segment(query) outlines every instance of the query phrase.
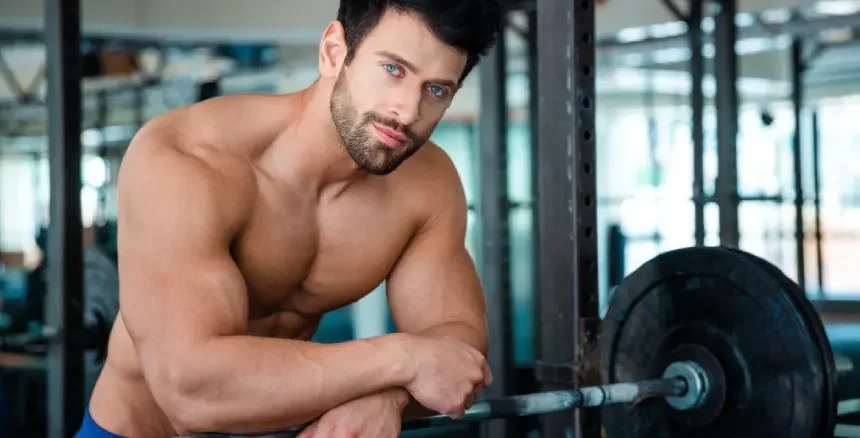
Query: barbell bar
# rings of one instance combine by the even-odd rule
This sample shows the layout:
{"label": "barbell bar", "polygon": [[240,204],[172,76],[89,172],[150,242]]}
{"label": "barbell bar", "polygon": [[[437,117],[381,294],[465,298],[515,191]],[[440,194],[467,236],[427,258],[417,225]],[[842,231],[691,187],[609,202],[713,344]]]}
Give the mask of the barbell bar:
{"label": "barbell bar", "polygon": [[594,408],[612,404],[637,403],[654,398],[663,398],[676,409],[683,410],[697,408],[707,397],[710,380],[705,371],[696,363],[689,361],[671,363],[667,368],[662,379],[582,387],[568,390],[551,391],[492,399],[476,403],[461,417],[455,418],[445,415],[439,415],[403,422],[402,430],[447,426],[464,422],[479,422],[493,419],[532,416],[564,411],[577,408]]}

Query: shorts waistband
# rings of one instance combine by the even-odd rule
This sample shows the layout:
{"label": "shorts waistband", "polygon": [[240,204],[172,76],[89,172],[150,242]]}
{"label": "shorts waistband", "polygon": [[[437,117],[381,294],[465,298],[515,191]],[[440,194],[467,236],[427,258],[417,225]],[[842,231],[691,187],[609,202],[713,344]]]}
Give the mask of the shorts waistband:
{"label": "shorts waistband", "polygon": [[81,427],[78,432],[74,436],[74,438],[125,438],[125,437],[109,432],[97,424],[90,414],[89,410],[87,409],[84,416]]}

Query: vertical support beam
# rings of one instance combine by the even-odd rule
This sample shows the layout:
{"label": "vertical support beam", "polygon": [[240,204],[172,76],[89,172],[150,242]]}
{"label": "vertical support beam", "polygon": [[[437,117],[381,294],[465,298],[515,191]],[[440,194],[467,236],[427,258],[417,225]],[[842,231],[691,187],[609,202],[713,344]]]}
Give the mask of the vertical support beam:
{"label": "vertical support beam", "polygon": [[736,0],[718,0],[715,4],[717,11],[715,19],[714,44],[715,48],[714,71],[716,78],[716,90],[718,162],[718,177],[716,187],[716,197],[719,207],[720,241],[722,246],[739,247],[738,203],[737,136],[739,101],[737,88],[738,70],[738,60],[735,47],[738,38],[734,21],[737,9]]}
{"label": "vertical support beam", "polygon": [[[540,360],[548,365],[571,365],[575,371],[572,381],[563,386],[594,383],[599,380],[589,357],[589,349],[596,344],[595,322],[599,321],[597,260],[595,134],[595,0],[542,0],[537,2],[538,30],[539,145],[538,149],[539,175],[540,271],[541,311],[540,332],[541,339]],[[596,409],[581,409],[542,416],[542,435],[549,437],[600,437],[600,411]],[[557,389],[561,386],[544,381],[545,390]]]}
{"label": "vertical support beam", "polygon": [[691,106],[691,129],[693,148],[693,180],[694,228],[695,244],[703,247],[705,240],[705,233],[704,210],[706,196],[704,192],[704,129],[703,124],[705,103],[703,90],[704,70],[703,41],[702,34],[703,4],[704,0],[692,0],[690,4],[688,19],[688,35],[691,54],[690,66],[691,84],[690,102]]}
{"label": "vertical support beam", "polygon": [[59,332],[60,340],[50,344],[47,351],[47,431],[50,438],[70,437],[83,418],[85,401],[83,347],[80,335],[83,328],[83,266],[82,229],[80,199],[81,187],[81,107],[80,0],[45,0],[45,32],[48,91],[48,124],[50,179],[50,218],[47,255],[48,265],[48,293],[46,305],[46,324]]}
{"label": "vertical support beam", "polygon": [[821,218],[821,210],[820,199],[821,195],[820,180],[820,137],[818,121],[818,110],[812,112],[811,128],[812,134],[813,183],[814,199],[814,219],[816,250],[817,280],[820,300],[825,298],[824,285],[822,243]]}
{"label": "vertical support beam", "polygon": [[791,48],[792,82],[792,100],[794,120],[793,153],[793,159],[795,222],[796,256],[797,282],[802,290],[806,292],[805,269],[805,238],[803,214],[804,200],[802,170],[802,115],[804,102],[803,85],[804,63],[803,44],[800,39],[796,38],[792,41]]}
{"label": "vertical support beam", "polygon": [[[539,162],[537,154],[539,146],[539,96],[538,55],[539,51],[538,44],[538,27],[537,6],[533,3],[527,10],[527,20],[528,24],[527,35],[529,95],[529,122],[531,165],[532,199],[532,232],[533,276],[532,280],[533,302],[533,315],[534,327],[540,320],[541,298],[539,276],[540,274],[539,253],[540,231],[538,209],[539,189]],[[533,352],[541,352],[541,339],[536,328],[533,337]]]}
{"label": "vertical support beam", "polygon": [[[482,280],[486,295],[488,324],[490,336],[490,351],[488,359],[494,373],[494,384],[483,392],[486,397],[495,398],[507,395],[513,370],[513,347],[509,255],[509,224],[507,158],[507,136],[508,128],[506,88],[506,45],[503,32],[496,45],[479,67],[480,81],[480,116],[479,120],[480,138],[480,215],[482,239]],[[509,420],[503,419],[482,423],[482,436],[505,438],[510,430],[508,426]]]}

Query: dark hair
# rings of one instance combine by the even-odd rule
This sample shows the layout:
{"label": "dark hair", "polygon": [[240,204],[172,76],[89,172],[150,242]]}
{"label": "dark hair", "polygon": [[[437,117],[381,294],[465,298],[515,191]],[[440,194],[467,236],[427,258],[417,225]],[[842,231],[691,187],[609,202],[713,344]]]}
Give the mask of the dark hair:
{"label": "dark hair", "polygon": [[347,64],[352,60],[359,45],[388,9],[393,9],[403,12],[413,13],[420,17],[440,40],[453,47],[463,50],[467,55],[467,61],[460,79],[460,83],[495,43],[501,29],[502,15],[498,0],[341,0],[337,18],[344,28],[348,53],[346,59]]}

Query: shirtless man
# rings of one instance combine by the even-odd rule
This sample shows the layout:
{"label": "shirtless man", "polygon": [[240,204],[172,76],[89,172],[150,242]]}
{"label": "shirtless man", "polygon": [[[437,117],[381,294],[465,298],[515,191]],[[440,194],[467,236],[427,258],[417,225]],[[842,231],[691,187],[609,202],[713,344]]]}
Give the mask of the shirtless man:
{"label": "shirtless man", "polygon": [[[459,417],[492,378],[485,358],[488,346],[483,294],[474,265],[464,245],[467,211],[463,188],[452,162],[438,146],[427,141],[466,76],[497,37],[501,13],[493,0],[345,0],[320,40],[318,80],[302,92],[278,96],[227,96],[175,110],[149,122],[136,136],[127,152],[119,179],[119,228],[120,310],[110,338],[108,359],[93,392],[79,436],[165,437],[210,432],[250,434],[283,430],[310,423],[302,437],[395,437],[409,408]],[[309,342],[323,314],[362,298],[384,281],[398,333],[331,345]]]}

